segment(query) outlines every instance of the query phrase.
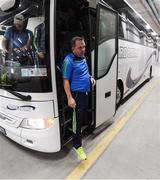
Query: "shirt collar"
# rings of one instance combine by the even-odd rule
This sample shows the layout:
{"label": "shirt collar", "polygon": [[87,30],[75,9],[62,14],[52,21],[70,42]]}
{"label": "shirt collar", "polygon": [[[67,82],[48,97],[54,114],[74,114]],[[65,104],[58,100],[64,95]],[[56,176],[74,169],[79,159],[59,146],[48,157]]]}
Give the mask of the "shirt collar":
{"label": "shirt collar", "polygon": [[82,56],[84,57],[80,57],[76,56],[73,52],[72,55],[73,53],[73,60],[76,61],[80,61],[84,59],[86,57]]}

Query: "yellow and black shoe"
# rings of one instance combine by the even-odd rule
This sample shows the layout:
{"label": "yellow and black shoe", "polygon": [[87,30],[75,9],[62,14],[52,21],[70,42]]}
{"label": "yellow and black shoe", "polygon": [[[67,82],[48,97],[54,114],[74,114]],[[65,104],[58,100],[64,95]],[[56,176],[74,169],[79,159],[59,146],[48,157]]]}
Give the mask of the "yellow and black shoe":
{"label": "yellow and black shoe", "polygon": [[87,160],[87,157],[85,152],[84,151],[83,147],[82,146],[77,149],[74,148],[78,156],[79,160]]}

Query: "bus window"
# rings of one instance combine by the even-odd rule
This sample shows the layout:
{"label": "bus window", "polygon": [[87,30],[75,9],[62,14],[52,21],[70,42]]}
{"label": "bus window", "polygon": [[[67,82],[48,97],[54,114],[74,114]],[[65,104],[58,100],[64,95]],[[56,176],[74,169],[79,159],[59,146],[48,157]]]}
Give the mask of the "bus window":
{"label": "bus window", "polygon": [[[4,86],[11,86],[15,91],[28,92],[52,92],[51,81],[50,65],[49,44],[49,12],[44,9],[50,4],[45,1],[27,0],[19,2],[21,3],[18,8],[11,11],[2,13],[0,19],[5,21],[1,21],[0,29],[7,29],[3,31],[3,36],[0,40],[1,47],[0,54],[1,76],[6,77],[5,80],[1,81],[0,84]],[[22,23],[22,21],[24,25],[22,30],[23,34],[17,29],[18,25],[17,23]],[[14,17],[21,17],[21,21],[18,20]]]}
{"label": "bus window", "polygon": [[89,17],[90,23],[89,21],[90,29],[90,39],[91,37],[90,45],[92,51],[95,47],[95,42],[96,30],[95,26],[96,28],[96,11],[92,9],[89,10],[90,19]]}
{"label": "bus window", "polygon": [[77,36],[84,36],[86,40],[85,25],[86,27],[85,16],[85,11],[83,14],[83,6],[82,9],[81,11],[79,7],[84,5],[80,3],[82,2],[78,1],[69,0],[65,1],[61,0],[62,1],[57,1],[56,22],[56,62],[61,69],[62,62],[65,56],[70,52],[71,52],[70,43],[72,37]]}
{"label": "bus window", "polygon": [[[114,14],[107,12],[104,8],[100,9],[100,13],[99,28],[99,44],[98,51],[99,51],[98,55],[98,59],[100,59],[100,61],[98,61],[98,77],[100,77],[107,73],[108,70],[112,61],[112,59],[115,53],[115,48],[116,44],[115,35],[117,33],[116,30],[116,22],[115,18],[116,18]],[[106,53],[104,54],[103,52],[105,51]]]}
{"label": "bus window", "polygon": [[141,43],[140,34],[138,30],[132,23],[128,21],[127,26],[128,36],[128,40],[133,41],[131,42]]}
{"label": "bus window", "polygon": [[122,25],[122,21],[120,17],[119,19],[119,36],[120,38],[124,38],[124,34]]}

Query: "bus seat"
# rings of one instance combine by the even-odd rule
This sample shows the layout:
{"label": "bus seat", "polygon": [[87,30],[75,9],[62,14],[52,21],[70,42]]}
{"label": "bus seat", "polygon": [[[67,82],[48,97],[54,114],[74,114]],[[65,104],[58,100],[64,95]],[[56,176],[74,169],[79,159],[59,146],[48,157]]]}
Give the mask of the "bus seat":
{"label": "bus seat", "polygon": [[30,31],[34,32],[34,29],[40,24],[44,22],[44,17],[42,16],[38,17],[34,17],[28,18],[27,29],[32,30]]}

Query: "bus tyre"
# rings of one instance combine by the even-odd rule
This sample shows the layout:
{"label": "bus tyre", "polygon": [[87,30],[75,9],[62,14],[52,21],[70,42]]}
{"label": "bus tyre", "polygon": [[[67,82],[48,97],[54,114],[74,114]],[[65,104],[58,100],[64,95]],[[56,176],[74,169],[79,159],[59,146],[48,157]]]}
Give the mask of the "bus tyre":
{"label": "bus tyre", "polygon": [[117,92],[116,101],[117,107],[119,105],[122,98],[122,92],[123,94],[122,89],[122,87],[120,83],[118,81],[117,86]]}

